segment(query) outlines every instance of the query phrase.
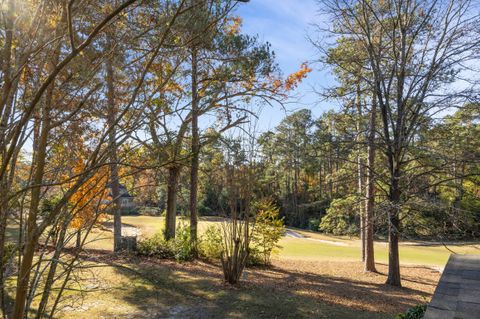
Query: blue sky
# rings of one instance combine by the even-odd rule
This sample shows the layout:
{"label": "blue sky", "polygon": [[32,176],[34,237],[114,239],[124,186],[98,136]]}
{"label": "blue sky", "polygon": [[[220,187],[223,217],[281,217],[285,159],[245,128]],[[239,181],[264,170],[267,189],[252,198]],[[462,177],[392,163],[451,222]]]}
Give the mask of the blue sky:
{"label": "blue sky", "polygon": [[[316,60],[316,51],[307,38],[307,34],[312,33],[311,23],[318,23],[317,5],[316,0],[250,0],[249,3],[239,5],[235,14],[243,18],[243,32],[252,35],[258,35],[262,41],[270,42],[275,53],[282,72],[287,75],[299,69],[301,63]],[[308,77],[297,89],[291,102],[286,105],[287,113],[302,108],[309,108],[317,116],[333,107],[334,103],[319,102],[320,98],[313,90],[329,86],[333,79],[328,70],[320,70],[320,65],[312,65],[313,70]],[[260,115],[259,125],[261,130],[273,129],[286,114],[280,107],[265,107]]]}

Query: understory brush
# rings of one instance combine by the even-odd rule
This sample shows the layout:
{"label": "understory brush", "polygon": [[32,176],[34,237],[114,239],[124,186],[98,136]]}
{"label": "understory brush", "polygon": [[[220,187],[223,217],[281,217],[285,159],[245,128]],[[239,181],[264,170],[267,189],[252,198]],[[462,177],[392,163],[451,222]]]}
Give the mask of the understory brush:
{"label": "understory brush", "polygon": [[163,259],[174,259],[180,262],[188,261],[194,259],[193,248],[190,242],[190,230],[188,226],[180,225],[176,232],[176,237],[168,241],[164,239],[164,233],[156,233],[153,237],[140,241],[137,248],[137,253],[142,256],[155,257]]}

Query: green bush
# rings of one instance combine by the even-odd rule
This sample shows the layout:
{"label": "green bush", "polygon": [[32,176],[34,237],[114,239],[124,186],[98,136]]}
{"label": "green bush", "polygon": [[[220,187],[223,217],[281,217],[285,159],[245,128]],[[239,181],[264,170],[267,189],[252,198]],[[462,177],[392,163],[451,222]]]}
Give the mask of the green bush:
{"label": "green bush", "polygon": [[250,244],[250,259],[249,264],[256,263],[260,258],[263,264],[270,264],[270,258],[272,253],[279,248],[278,242],[285,233],[284,221],[283,218],[279,218],[279,209],[270,201],[262,201],[256,205],[257,212],[252,236],[252,240]]}
{"label": "green bush", "polygon": [[140,241],[137,246],[137,250],[138,254],[145,256],[152,257],[156,257],[164,259],[173,259],[175,256],[171,243],[172,241],[166,242],[162,233],[156,233],[153,237]]}
{"label": "green bush", "polygon": [[163,233],[157,233],[152,237],[139,242],[137,248],[138,254],[143,256],[154,257],[165,259],[174,259],[180,262],[191,260],[193,257],[193,250],[190,241],[190,231],[188,227],[180,225],[177,229],[175,238],[168,241],[165,240]]}
{"label": "green bush", "polygon": [[263,266],[268,264],[265,262],[265,258],[263,253],[255,246],[251,246],[249,252],[247,263],[248,266]]}
{"label": "green bush", "polygon": [[173,247],[175,258],[176,260],[181,262],[184,261],[192,260],[194,256],[193,255],[193,248],[190,241],[190,227],[180,224],[177,229],[175,238],[171,240]]}
{"label": "green bush", "polygon": [[422,319],[425,313],[427,306],[428,305],[418,305],[414,307],[405,312],[406,313],[399,314],[394,318],[396,319]]}
{"label": "green bush", "polygon": [[[250,266],[257,265],[266,265],[270,263],[271,254],[279,247],[278,242],[285,233],[283,218],[279,218],[279,210],[271,201],[263,201],[256,204],[255,210],[257,211],[255,219],[255,224],[252,230],[251,239],[247,264]],[[221,229],[215,225],[210,225],[201,238],[199,244],[199,253],[201,256],[211,260],[220,260],[223,249],[223,235]]]}
{"label": "green bush", "polygon": [[347,197],[333,200],[330,207],[327,209],[327,213],[322,219],[320,224],[319,229],[324,232],[329,233],[336,235],[356,235],[358,232],[358,228],[355,223],[355,212],[357,211],[358,205],[357,198],[354,196],[349,196]]}
{"label": "green bush", "polygon": [[199,244],[199,252],[200,256],[204,257],[211,260],[216,260],[220,259],[223,248],[222,242],[223,240],[222,234],[220,228],[215,225],[211,225],[207,227],[205,232],[201,238]]}

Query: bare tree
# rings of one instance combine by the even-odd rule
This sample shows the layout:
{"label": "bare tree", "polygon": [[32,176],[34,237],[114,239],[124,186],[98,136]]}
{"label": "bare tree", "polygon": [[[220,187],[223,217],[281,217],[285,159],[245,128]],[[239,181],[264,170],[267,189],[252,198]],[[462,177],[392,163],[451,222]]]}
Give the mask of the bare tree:
{"label": "bare tree", "polygon": [[401,286],[398,244],[401,233],[401,225],[399,216],[408,194],[405,167],[410,162],[409,151],[420,125],[431,115],[446,108],[449,102],[465,97],[471,94],[474,83],[465,81],[465,74],[478,56],[480,14],[478,8],[478,2],[470,0],[449,1],[426,0],[412,1],[394,0],[380,1],[354,0],[321,0],[322,9],[332,18],[333,27],[329,32],[336,37],[354,38],[368,54],[367,59],[368,70],[373,76],[362,78],[372,89],[376,97],[384,131],[379,136],[383,145],[382,150],[387,160],[389,177],[388,182],[389,259],[389,269],[387,283],[396,286]]}

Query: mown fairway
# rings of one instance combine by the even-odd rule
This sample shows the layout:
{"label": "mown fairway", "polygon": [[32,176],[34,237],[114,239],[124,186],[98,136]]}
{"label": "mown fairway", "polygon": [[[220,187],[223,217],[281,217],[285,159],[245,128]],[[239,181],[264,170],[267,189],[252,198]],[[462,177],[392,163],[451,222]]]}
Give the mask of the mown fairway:
{"label": "mown fairway", "polygon": [[[360,240],[331,236],[303,230],[293,229],[296,234],[299,234],[305,238],[284,237],[279,244],[283,247],[278,253],[277,257],[281,259],[291,259],[309,261],[358,261],[360,257]],[[400,249],[401,264],[410,265],[421,265],[438,267],[442,268],[448,259],[449,255],[453,252],[461,254],[480,254],[480,243],[458,244],[446,243],[446,247],[441,243],[417,242],[402,242]],[[123,220],[124,224],[138,228],[141,232],[143,238],[151,236],[157,232],[161,232],[164,226],[164,218],[151,216],[125,216]],[[112,249],[112,233],[101,231],[95,231],[92,236],[92,240],[88,247],[102,249]],[[386,263],[388,254],[388,243],[377,241],[375,245],[376,262]],[[220,226],[222,222],[220,218],[203,218],[199,224],[200,232],[204,231],[208,225],[216,224]],[[180,219],[179,223],[189,224],[187,220]]]}

